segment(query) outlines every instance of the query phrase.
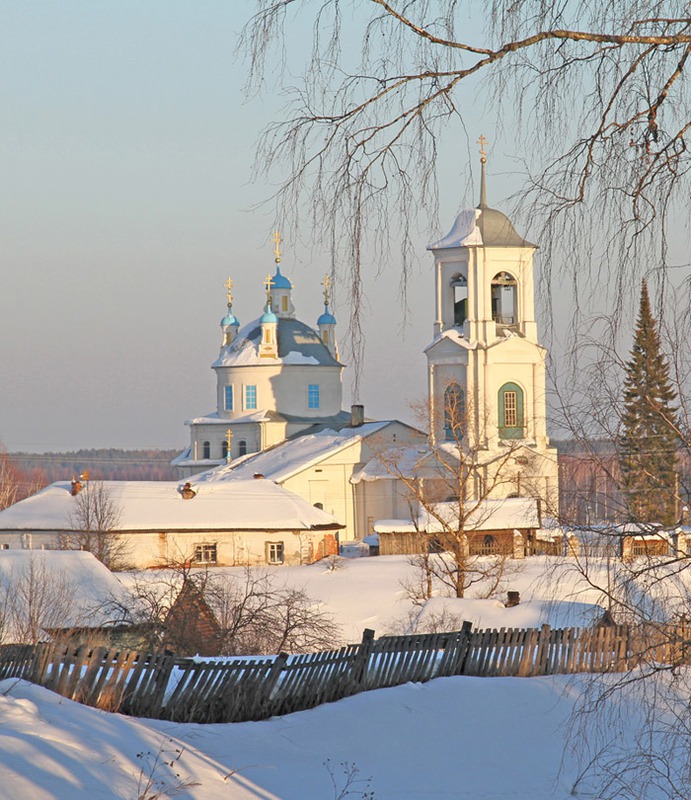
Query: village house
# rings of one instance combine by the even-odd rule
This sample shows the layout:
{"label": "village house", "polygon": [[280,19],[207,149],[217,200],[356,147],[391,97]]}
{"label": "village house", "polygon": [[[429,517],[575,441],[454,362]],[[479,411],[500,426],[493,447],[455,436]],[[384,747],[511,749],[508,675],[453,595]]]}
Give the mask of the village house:
{"label": "village house", "polygon": [[[122,545],[122,561],[134,568],[152,568],[182,563],[203,566],[252,564],[308,564],[338,551],[337,537],[343,526],[330,515],[268,479],[252,478],[246,480],[189,486],[185,483],[112,481],[98,482],[115,511],[113,526],[102,535],[116,538]],[[0,547],[4,549],[46,550],[72,546],[80,531],[74,525],[76,502],[81,493],[91,491],[86,484],[77,495],[71,482],[56,482],[36,494],[0,512]]]}

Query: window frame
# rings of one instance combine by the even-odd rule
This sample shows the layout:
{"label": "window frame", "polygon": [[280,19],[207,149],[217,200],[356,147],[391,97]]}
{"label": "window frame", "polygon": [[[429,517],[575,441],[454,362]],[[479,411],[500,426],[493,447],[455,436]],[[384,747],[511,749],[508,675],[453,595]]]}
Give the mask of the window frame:
{"label": "window frame", "polygon": [[218,563],[218,552],[217,543],[200,542],[196,544],[195,547],[194,564],[214,564]]}
{"label": "window frame", "polygon": [[233,384],[226,384],[224,387],[224,410],[229,411],[234,411],[234,399]]}
{"label": "window frame", "polygon": [[[519,385],[513,382],[506,382],[498,391],[498,430],[500,439],[525,439],[525,393]],[[510,403],[507,409],[507,395],[510,399]]]}
{"label": "window frame", "polygon": [[271,565],[279,565],[285,563],[285,546],[283,541],[277,541],[275,542],[266,542],[265,549],[266,562]]}
{"label": "window frame", "polygon": [[244,384],[244,406],[245,410],[257,410],[257,384]]}
{"label": "window frame", "polygon": [[465,396],[465,391],[457,381],[452,381],[444,390],[443,400],[444,406],[443,410],[444,418],[444,437],[446,441],[459,441],[464,438],[466,409]]}
{"label": "window frame", "polygon": [[320,384],[308,384],[308,409],[313,410],[320,408]]}

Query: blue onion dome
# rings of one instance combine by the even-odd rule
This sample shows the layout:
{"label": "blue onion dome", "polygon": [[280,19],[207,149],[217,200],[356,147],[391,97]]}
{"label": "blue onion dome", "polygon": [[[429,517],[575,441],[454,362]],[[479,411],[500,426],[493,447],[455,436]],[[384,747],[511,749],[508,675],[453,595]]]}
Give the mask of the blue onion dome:
{"label": "blue onion dome", "polygon": [[239,320],[233,315],[231,307],[229,305],[228,311],[225,317],[221,320],[220,325],[222,327],[239,326]]}
{"label": "blue onion dome", "polygon": [[330,313],[328,304],[325,304],[325,309],[323,314],[318,318],[317,323],[318,327],[320,325],[336,324],[336,320],[333,314]]}
{"label": "blue onion dome", "polygon": [[270,303],[267,303],[265,311],[260,320],[261,323],[277,323],[278,319],[276,315],[272,311]]}
{"label": "blue onion dome", "polygon": [[291,290],[292,286],[291,281],[283,275],[280,270],[280,267],[277,263],[276,273],[272,280],[271,289],[284,289]]}

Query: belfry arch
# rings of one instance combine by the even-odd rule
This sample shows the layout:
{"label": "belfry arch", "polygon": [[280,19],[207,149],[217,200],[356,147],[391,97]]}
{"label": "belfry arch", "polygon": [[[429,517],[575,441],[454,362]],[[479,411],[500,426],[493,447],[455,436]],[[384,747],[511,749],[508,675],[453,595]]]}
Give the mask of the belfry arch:
{"label": "belfry arch", "polygon": [[502,326],[518,326],[518,283],[515,277],[508,272],[502,271],[495,274],[491,282],[491,312],[493,321]]}

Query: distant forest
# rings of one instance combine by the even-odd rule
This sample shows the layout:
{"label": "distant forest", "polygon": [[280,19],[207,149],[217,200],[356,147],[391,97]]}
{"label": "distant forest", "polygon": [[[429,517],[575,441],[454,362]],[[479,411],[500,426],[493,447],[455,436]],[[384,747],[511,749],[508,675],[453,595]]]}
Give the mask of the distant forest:
{"label": "distant forest", "polygon": [[34,474],[40,473],[44,484],[62,480],[69,480],[73,477],[87,471],[91,480],[175,480],[178,476],[177,471],[170,465],[170,461],[180,453],[179,449],[171,450],[124,450],[111,448],[109,449],[86,449],[70,452],[50,452],[41,454],[18,452],[8,454],[13,464],[23,472]]}

